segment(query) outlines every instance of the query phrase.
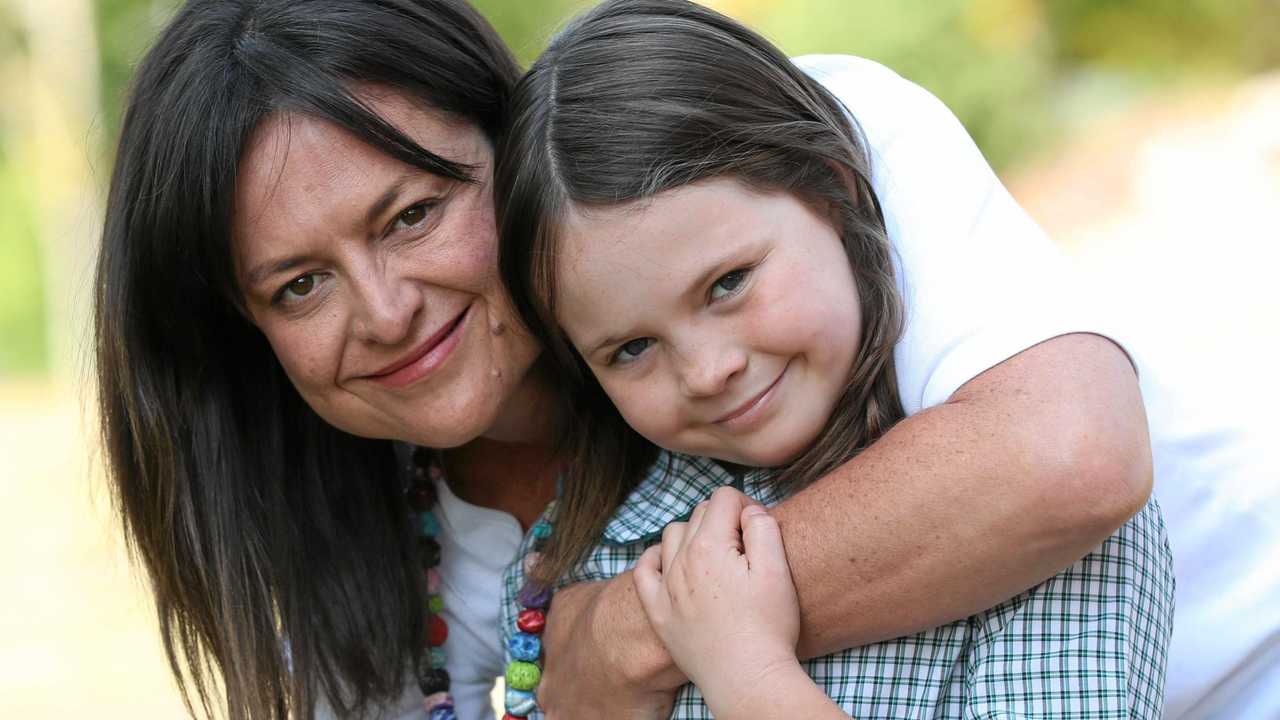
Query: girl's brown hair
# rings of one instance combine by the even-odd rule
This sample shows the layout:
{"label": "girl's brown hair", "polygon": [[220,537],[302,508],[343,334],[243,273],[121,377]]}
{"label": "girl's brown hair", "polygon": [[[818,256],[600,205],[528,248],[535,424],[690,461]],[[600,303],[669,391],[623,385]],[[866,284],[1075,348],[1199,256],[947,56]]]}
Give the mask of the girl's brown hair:
{"label": "girl's brown hair", "polygon": [[624,500],[656,457],[656,448],[628,427],[556,323],[556,257],[559,225],[573,207],[609,206],[644,198],[700,180],[728,175],[758,190],[789,192],[833,219],[853,269],[863,311],[862,343],[842,398],[822,434],[804,454],[772,475],[780,491],[790,492],[844,463],[903,417],[893,365],[893,348],[901,332],[902,314],[883,217],[871,185],[870,162],[860,134],[842,104],[765,39],[726,16],[684,0],[612,0],[574,19],[551,43],[517,87],[498,155],[495,183],[501,233],[501,270],[524,321],[539,338],[562,379],[569,426],[566,443],[569,460],[553,536],[534,575],[547,583],[562,577],[598,539],[613,510]]}

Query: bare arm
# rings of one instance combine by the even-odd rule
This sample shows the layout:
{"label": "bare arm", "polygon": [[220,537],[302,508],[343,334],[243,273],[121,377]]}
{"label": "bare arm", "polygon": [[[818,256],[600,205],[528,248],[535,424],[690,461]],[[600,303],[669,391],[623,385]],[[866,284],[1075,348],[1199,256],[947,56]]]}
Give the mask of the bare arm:
{"label": "bare arm", "polygon": [[[906,419],[865,452],[775,508],[801,607],[800,655],[810,657],[923,630],[986,609],[1050,577],[1101,543],[1145,502],[1151,489],[1151,458],[1144,411],[1134,371],[1123,351],[1109,341],[1095,335],[1075,334],[1052,339],[1016,355],[964,384],[947,402]],[[599,708],[639,708],[685,681],[646,621],[629,572],[612,580],[566,589],[557,594],[546,633],[547,673],[538,696],[551,713]],[[660,717],[662,710],[655,703],[649,711],[634,710],[628,717]]]}

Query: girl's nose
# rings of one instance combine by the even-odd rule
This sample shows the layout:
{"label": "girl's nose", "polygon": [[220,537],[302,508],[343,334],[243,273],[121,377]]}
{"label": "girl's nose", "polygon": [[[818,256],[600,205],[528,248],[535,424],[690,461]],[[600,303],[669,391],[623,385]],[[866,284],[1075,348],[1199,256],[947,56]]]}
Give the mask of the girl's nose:
{"label": "girl's nose", "polygon": [[732,379],[743,372],[747,364],[747,353],[734,344],[704,343],[693,351],[685,355],[686,359],[681,370],[680,377],[681,389],[687,397],[710,397],[725,391]]}
{"label": "girl's nose", "polygon": [[356,282],[357,306],[353,314],[352,331],[355,337],[365,342],[387,345],[394,345],[403,342],[413,327],[413,320],[422,305],[421,295],[412,282],[385,274],[379,274]]}

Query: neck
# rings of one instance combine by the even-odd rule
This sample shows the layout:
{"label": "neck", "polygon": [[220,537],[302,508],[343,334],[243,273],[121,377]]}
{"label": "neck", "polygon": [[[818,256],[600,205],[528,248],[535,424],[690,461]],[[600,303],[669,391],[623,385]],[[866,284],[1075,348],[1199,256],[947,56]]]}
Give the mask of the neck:
{"label": "neck", "polygon": [[487,440],[514,444],[554,445],[559,439],[563,424],[557,386],[543,360],[539,359],[527,372],[505,403],[492,424],[482,437]]}
{"label": "neck", "polygon": [[555,495],[557,479],[563,466],[562,459],[551,445],[512,443],[481,438],[466,445],[444,452],[442,456],[446,476],[454,493],[468,503],[509,513],[520,522],[522,529],[527,530]]}
{"label": "neck", "polygon": [[458,497],[472,504],[506,512],[516,517],[526,531],[555,495],[556,481],[562,471],[564,462],[557,448],[562,422],[553,387],[540,363],[535,365],[510,399],[493,428],[483,436],[471,442],[443,453],[443,460],[451,488]]}

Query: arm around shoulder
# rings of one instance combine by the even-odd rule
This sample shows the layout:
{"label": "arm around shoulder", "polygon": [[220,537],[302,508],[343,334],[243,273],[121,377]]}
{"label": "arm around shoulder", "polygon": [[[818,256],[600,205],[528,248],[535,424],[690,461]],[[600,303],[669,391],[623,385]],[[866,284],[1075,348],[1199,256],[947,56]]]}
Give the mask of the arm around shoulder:
{"label": "arm around shoulder", "polygon": [[1015,355],[965,384],[946,402],[907,418],[862,454],[776,507],[800,601],[802,622],[800,653],[806,658],[916,632],[987,609],[1047,579],[1091,551],[1144,504],[1151,490],[1151,462],[1145,415],[1134,371],[1122,349],[1097,334],[1072,334],[1053,338]]}

